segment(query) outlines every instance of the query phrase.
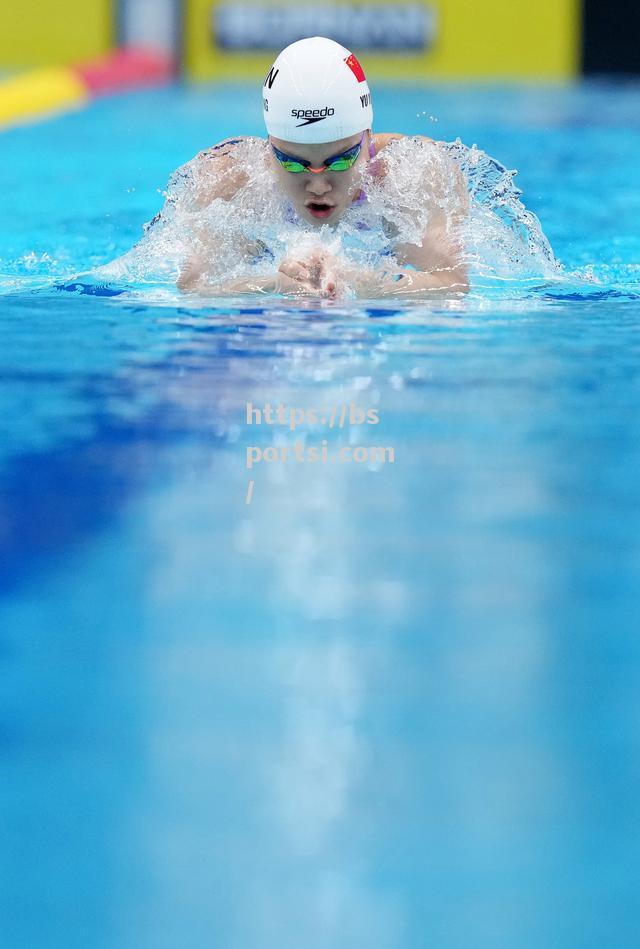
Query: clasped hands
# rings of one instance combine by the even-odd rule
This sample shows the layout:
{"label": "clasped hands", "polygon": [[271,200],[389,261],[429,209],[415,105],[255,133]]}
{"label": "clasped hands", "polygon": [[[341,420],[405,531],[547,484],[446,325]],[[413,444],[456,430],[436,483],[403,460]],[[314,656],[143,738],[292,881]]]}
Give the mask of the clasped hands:
{"label": "clasped hands", "polygon": [[276,284],[277,292],[285,293],[318,295],[329,298],[335,298],[342,280],[342,269],[341,262],[333,254],[319,249],[306,256],[287,256],[280,264],[277,275]]}
{"label": "clasped hands", "polygon": [[380,288],[381,275],[341,259],[322,247],[309,250],[301,250],[282,259],[277,272],[268,275],[238,278],[222,283],[212,279],[207,272],[207,259],[195,256],[186,262],[181,269],[178,285],[181,290],[210,295],[234,295],[250,292],[285,294],[295,296],[311,296],[335,299],[339,296],[366,295],[376,296]]}

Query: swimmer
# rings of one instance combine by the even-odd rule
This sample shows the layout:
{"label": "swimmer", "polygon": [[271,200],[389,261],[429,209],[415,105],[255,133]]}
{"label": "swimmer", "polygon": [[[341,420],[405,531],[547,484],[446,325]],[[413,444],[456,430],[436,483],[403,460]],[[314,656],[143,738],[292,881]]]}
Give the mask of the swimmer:
{"label": "swimmer", "polygon": [[[328,38],[314,37],[294,42],[280,53],[268,73],[263,85],[263,114],[268,136],[266,145],[270,171],[283,198],[289,202],[292,219],[305,231],[335,226],[347,211],[368,200],[359,186],[363,163],[374,180],[384,185],[387,168],[385,152],[392,142],[406,137],[396,133],[373,133],[371,94],[362,68],[353,53]],[[275,273],[222,282],[213,282],[207,271],[207,258],[215,253],[215,236],[199,231],[197,245],[182,265],[177,285],[181,290],[212,295],[251,293],[267,293],[337,297],[348,291],[360,297],[426,298],[443,293],[467,292],[469,286],[459,231],[468,211],[468,193],[461,174],[443,154],[439,165],[447,164],[442,175],[430,175],[423,196],[429,224],[418,243],[395,240],[399,229],[389,220],[380,218],[379,227],[390,239],[393,267],[363,268],[324,249],[290,255],[281,261]],[[201,163],[217,162],[216,175],[201,175],[191,202],[195,208],[205,208],[215,199],[230,201],[248,179],[233,152],[244,139],[236,137],[199,154]],[[237,251],[248,259],[261,249],[249,242]],[[430,138],[416,136],[431,147],[439,147]]]}

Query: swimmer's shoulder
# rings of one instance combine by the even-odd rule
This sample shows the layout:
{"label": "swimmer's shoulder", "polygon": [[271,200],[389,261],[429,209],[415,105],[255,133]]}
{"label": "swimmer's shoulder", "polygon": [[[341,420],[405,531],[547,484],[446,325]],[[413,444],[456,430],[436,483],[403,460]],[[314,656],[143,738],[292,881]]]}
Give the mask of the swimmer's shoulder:
{"label": "swimmer's shoulder", "polygon": [[432,144],[433,140],[425,136],[409,136],[398,133],[374,133],[372,137],[375,149],[375,155],[377,155],[389,144],[394,141],[406,138],[411,138],[423,140]]}
{"label": "swimmer's shoulder", "polygon": [[394,142],[408,138],[413,139],[421,139],[431,144],[434,141],[424,136],[409,136],[398,133],[378,133],[372,135],[372,140],[374,144],[374,151],[372,157],[371,170],[375,178],[385,178],[387,173],[387,167],[384,154],[384,150]]}
{"label": "swimmer's shoulder", "polygon": [[[437,165],[430,165],[429,183],[432,189],[431,198],[437,200],[439,196],[438,192],[443,194],[450,193],[452,184],[458,197],[461,207],[468,210],[468,198],[466,182],[457,163],[447,152],[446,143],[441,142],[424,135],[414,135],[410,136],[396,133],[382,133],[372,135],[375,146],[375,158],[379,155],[387,145],[394,141],[407,138],[433,147],[437,156]],[[374,174],[378,177],[386,175],[384,159],[374,169]],[[434,173],[437,167],[440,171],[439,175]]]}
{"label": "swimmer's shoulder", "polygon": [[215,199],[231,200],[240,188],[244,186],[249,179],[239,152],[241,146],[246,143],[261,140],[248,136],[239,136],[224,140],[199,152],[192,161],[194,169],[195,198],[198,207],[205,207]]}
{"label": "swimmer's shoulder", "polygon": [[406,137],[396,133],[375,133],[371,136],[374,146],[374,155],[376,156],[392,141]]}
{"label": "swimmer's shoulder", "polygon": [[232,138],[228,138],[216,144],[202,150],[196,155],[196,159],[204,160],[211,159],[219,159],[232,157],[237,151],[238,145],[248,142],[256,140],[255,137],[247,136],[237,136]]}

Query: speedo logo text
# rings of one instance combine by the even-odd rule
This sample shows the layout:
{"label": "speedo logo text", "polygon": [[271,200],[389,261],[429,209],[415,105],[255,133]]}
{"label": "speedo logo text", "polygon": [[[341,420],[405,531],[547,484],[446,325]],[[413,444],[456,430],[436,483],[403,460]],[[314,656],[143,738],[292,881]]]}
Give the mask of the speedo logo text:
{"label": "speedo logo text", "polygon": [[292,109],[291,114],[293,118],[306,120],[297,127],[318,122],[326,118],[335,114],[335,109],[331,107],[324,107],[321,109],[308,109],[304,110],[300,109]]}

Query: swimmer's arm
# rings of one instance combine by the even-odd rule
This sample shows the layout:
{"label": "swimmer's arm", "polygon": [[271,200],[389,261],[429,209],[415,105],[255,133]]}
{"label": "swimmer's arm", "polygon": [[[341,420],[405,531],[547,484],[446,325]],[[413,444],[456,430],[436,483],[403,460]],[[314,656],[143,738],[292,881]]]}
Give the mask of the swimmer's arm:
{"label": "swimmer's arm", "polygon": [[222,283],[213,281],[203,276],[193,281],[179,279],[178,286],[181,290],[211,297],[234,296],[245,294],[280,294],[317,295],[319,291],[279,271],[270,275],[259,275],[249,278],[242,278]]}
{"label": "swimmer's arm", "polygon": [[378,295],[427,298],[437,291],[469,292],[468,272],[464,259],[464,249],[461,233],[469,212],[469,201],[466,183],[461,173],[447,156],[443,156],[440,174],[429,178],[431,206],[429,224],[420,244],[400,243],[393,248],[397,262],[416,268],[410,270],[402,268],[382,279],[378,286]]}
{"label": "swimmer's arm", "polygon": [[[189,164],[189,187],[185,189],[174,212],[182,222],[183,227],[189,227],[189,215],[202,211],[216,199],[231,200],[247,180],[247,175],[234,158],[233,147],[245,139],[239,138],[225,141],[199,153]],[[202,293],[207,292],[209,282],[207,278],[210,258],[215,255],[216,235],[199,227],[191,225],[188,240],[191,246],[180,268],[177,286],[181,291]],[[248,242],[238,249],[239,256],[251,256],[252,243]]]}
{"label": "swimmer's arm", "polygon": [[462,242],[458,236],[461,221],[452,222],[444,219],[444,214],[434,215],[430,228],[423,238],[421,246],[410,244],[400,244],[395,247],[395,256],[400,264],[410,265],[415,271],[400,269],[393,277],[393,282],[403,286],[410,285],[414,291],[421,289],[455,289],[465,293],[470,289]]}
{"label": "swimmer's arm", "polygon": [[352,281],[351,285],[357,296],[370,298],[387,297],[414,299],[429,299],[442,294],[451,292],[466,293],[469,287],[466,271],[447,267],[439,270],[423,271],[400,268],[392,272],[370,272]]}
{"label": "swimmer's arm", "polygon": [[185,261],[181,264],[179,275],[176,281],[177,288],[183,292],[188,292],[201,293],[205,291],[207,282],[207,259],[203,254],[199,254],[192,252]]}
{"label": "swimmer's arm", "polygon": [[236,145],[245,141],[247,136],[234,139],[227,140],[200,152],[188,164],[190,171],[190,187],[186,190],[183,201],[188,210],[203,210],[216,199],[232,200],[238,190],[246,184],[248,177],[244,169],[234,153]]}
{"label": "swimmer's arm", "polygon": [[395,248],[395,257],[400,265],[405,264],[410,267],[399,267],[392,272],[372,273],[354,287],[359,296],[369,293],[373,296],[425,299],[444,292],[466,293],[470,290],[467,268],[464,262],[461,244],[451,236],[451,228],[434,226],[424,239],[421,247],[409,244],[399,245]]}
{"label": "swimmer's arm", "polygon": [[390,269],[359,270],[347,264],[342,272],[346,282],[358,297],[376,298],[381,297],[397,297],[411,299],[427,299],[447,293],[466,293],[469,289],[468,273],[462,255],[462,247],[450,237],[451,231],[443,227],[432,229],[428,237],[423,240],[422,246],[403,244],[395,246],[395,260],[399,266]]}
{"label": "swimmer's arm", "polygon": [[206,296],[214,296],[235,295],[245,293],[271,293],[288,292],[286,288],[281,290],[278,284],[278,274],[245,278],[224,282],[213,280],[208,272],[206,262],[192,257],[182,268],[176,283],[179,290]]}
{"label": "swimmer's arm", "polygon": [[[184,292],[191,292],[209,295],[214,294],[216,279],[219,284],[221,279],[212,276],[212,257],[215,257],[215,245],[212,233],[206,233],[201,230],[193,230],[192,235],[192,248],[180,266],[180,271],[176,283],[178,289]],[[264,250],[264,244],[260,241],[252,241],[247,239],[236,243],[237,258],[249,262]]]}

